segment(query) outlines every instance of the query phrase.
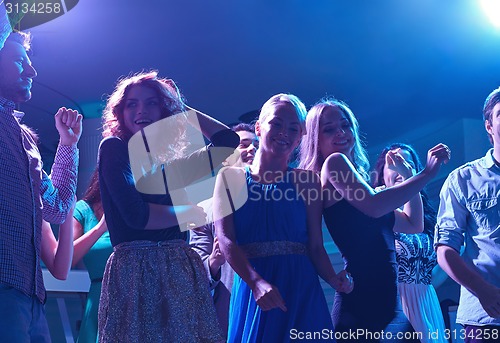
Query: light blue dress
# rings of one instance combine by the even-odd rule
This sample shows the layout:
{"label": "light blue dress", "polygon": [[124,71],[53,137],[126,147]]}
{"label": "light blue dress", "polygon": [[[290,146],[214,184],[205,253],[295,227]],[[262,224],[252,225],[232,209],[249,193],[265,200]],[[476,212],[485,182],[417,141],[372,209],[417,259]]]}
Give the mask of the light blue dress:
{"label": "light blue dress", "polygon": [[[246,252],[250,263],[265,280],[278,288],[287,308],[287,312],[277,309],[263,311],[257,306],[250,288],[239,276],[235,275],[230,305],[228,342],[268,342],[272,343],[289,342],[299,337],[299,333],[316,333],[317,342],[333,341],[333,327],[325,298],[316,270],[308,256],[306,248],[308,240],[306,208],[305,203],[299,198],[294,184],[286,180],[276,184],[259,184],[253,180],[247,167],[246,172],[248,199],[244,205],[234,213],[235,232],[238,245]],[[319,340],[321,332],[332,336],[331,340]],[[290,169],[288,175],[292,174]]]}

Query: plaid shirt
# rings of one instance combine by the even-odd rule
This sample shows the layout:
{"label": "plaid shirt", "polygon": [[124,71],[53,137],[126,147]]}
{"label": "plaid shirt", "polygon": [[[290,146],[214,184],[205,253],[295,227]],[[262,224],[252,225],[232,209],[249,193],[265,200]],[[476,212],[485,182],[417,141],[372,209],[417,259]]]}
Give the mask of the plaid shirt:
{"label": "plaid shirt", "polygon": [[59,223],[64,221],[74,198],[77,184],[78,151],[76,147],[59,145],[55,157],[50,178],[42,169],[42,164],[39,151],[33,138],[19,123],[19,117],[23,114],[14,110],[14,103],[0,97],[0,283],[11,286],[29,296],[37,296],[41,303],[45,303],[45,291],[40,263],[41,237],[41,228],[42,218],[50,222]]}

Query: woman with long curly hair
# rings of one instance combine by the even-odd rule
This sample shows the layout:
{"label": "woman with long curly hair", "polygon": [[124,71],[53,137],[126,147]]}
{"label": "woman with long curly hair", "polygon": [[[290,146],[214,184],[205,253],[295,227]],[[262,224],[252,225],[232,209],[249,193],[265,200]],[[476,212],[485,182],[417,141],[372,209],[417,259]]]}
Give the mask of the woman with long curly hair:
{"label": "woman with long curly hair", "polygon": [[[99,147],[98,165],[102,204],[114,252],[108,260],[104,274],[99,309],[99,342],[218,342],[222,340],[209,290],[209,284],[199,255],[187,245],[185,228],[189,225],[198,226],[204,224],[206,215],[202,208],[188,203],[186,192],[181,188],[210,174],[211,168],[200,168],[200,166],[217,166],[232,152],[239,142],[238,136],[225,125],[211,117],[187,107],[172,80],[158,78],[156,71],[134,75],[121,80],[108,101],[104,113],[104,138]],[[182,156],[187,144],[184,133],[188,124],[195,126],[212,143],[186,156]],[[151,163],[140,177],[133,170],[135,148],[131,142],[137,137]],[[185,203],[174,202],[169,180],[175,179],[177,201],[184,194]],[[217,147],[227,147],[227,154],[218,153]],[[191,117],[180,112],[187,110],[191,111]],[[162,182],[158,188],[158,179]]]}

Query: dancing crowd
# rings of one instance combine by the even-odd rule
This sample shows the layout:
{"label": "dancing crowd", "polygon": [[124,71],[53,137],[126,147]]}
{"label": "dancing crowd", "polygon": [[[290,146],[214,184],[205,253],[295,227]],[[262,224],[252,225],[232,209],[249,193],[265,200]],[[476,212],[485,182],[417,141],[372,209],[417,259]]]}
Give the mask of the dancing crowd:
{"label": "dancing crowd", "polygon": [[[345,102],[329,96],[308,107],[294,94],[275,94],[264,103],[254,123],[230,126],[188,105],[173,79],[159,77],[158,71],[141,72],[119,79],[103,110],[103,135],[94,172],[83,198],[75,202],[79,152],[77,146],[82,130],[82,114],[63,107],[53,116],[60,139],[50,176],[43,169],[35,133],[22,123],[22,113],[15,108],[31,99],[31,84],[37,73],[29,58],[30,34],[12,31],[2,42],[0,53],[0,181],[0,338],[6,342],[51,342],[44,306],[47,299],[42,276],[42,262],[56,278],[65,279],[71,267],[83,261],[92,279],[77,342],[288,342],[292,341],[425,342],[448,342],[440,304],[431,282],[433,270],[441,268],[462,287],[456,321],[463,325],[465,342],[496,342],[500,336],[500,87],[491,92],[484,103],[483,120],[492,147],[482,158],[464,164],[449,174],[440,192],[439,206],[434,208],[424,188],[450,159],[451,151],[443,142],[429,148],[423,164],[412,145],[397,142],[386,145],[371,171],[357,117]],[[345,262],[342,270],[335,271],[324,246],[324,224]],[[192,203],[189,186],[210,179],[203,202]],[[330,311],[319,278],[336,291]],[[195,145],[189,131],[197,132],[206,145]],[[56,240],[49,223],[60,224]]]}

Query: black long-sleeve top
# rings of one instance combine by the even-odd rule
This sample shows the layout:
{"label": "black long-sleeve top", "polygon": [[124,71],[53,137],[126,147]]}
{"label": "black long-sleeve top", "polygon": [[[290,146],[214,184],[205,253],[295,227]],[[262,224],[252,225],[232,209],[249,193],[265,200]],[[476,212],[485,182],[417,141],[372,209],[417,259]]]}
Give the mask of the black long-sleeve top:
{"label": "black long-sleeve top", "polygon": [[[160,241],[187,238],[187,232],[181,232],[179,225],[158,230],[144,230],[149,218],[149,203],[168,205],[173,205],[169,190],[165,187],[163,170],[166,174],[169,186],[172,184],[171,180],[175,180],[176,188],[188,185],[194,181],[207,177],[207,168],[202,168],[198,166],[207,165],[212,166],[209,171],[220,164],[232,153],[239,143],[239,136],[231,130],[223,130],[218,132],[211,137],[211,144],[183,158],[177,159],[165,165],[159,166],[154,172],[147,174],[137,182],[137,187],[131,167],[127,142],[117,137],[106,137],[101,143],[99,149],[98,163],[100,188],[103,207],[112,245],[115,246],[123,242],[139,240]],[[150,183],[158,184],[159,179],[163,186],[158,189],[158,194],[149,194],[141,193],[137,189],[147,189]],[[231,149],[213,149],[224,147]],[[181,195],[184,190],[180,189]]]}

